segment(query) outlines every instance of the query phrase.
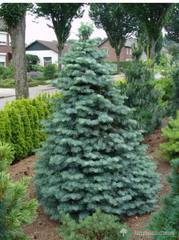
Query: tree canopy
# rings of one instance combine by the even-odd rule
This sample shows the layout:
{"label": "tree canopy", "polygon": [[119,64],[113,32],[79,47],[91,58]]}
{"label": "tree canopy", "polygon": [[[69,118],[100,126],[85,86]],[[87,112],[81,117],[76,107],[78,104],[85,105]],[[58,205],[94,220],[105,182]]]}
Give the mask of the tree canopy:
{"label": "tree canopy", "polygon": [[[90,17],[94,20],[95,24],[98,28],[103,28],[105,31],[112,47],[115,49],[116,54],[119,64],[119,59],[121,50],[125,43],[126,39],[135,34],[135,33],[138,29],[138,25],[137,21],[135,17],[129,14],[125,10],[123,7],[123,4],[101,3],[97,4],[91,4],[90,11]],[[119,65],[118,63],[118,71],[119,69]]]}
{"label": "tree canopy", "polygon": [[165,26],[165,28],[167,32],[166,38],[169,40],[171,40],[175,42],[179,43],[179,4],[175,4],[174,6],[169,13],[168,16]]}
{"label": "tree canopy", "polygon": [[144,30],[147,35],[148,41],[148,58],[154,58],[155,56],[155,49],[157,42],[160,38],[161,36],[161,32],[165,22],[166,18],[166,16],[172,4],[170,3],[133,3],[131,4],[124,4],[124,8],[132,15],[136,17],[139,21],[141,26]]}
{"label": "tree canopy", "polygon": [[53,28],[57,37],[59,54],[59,58],[61,57],[62,49],[63,51],[65,41],[66,41],[69,36],[71,25],[72,20],[76,17],[81,17],[83,12],[80,7],[84,4],[78,3],[37,3],[34,11],[38,16],[42,16],[52,21],[52,26],[50,25],[48,26]]}

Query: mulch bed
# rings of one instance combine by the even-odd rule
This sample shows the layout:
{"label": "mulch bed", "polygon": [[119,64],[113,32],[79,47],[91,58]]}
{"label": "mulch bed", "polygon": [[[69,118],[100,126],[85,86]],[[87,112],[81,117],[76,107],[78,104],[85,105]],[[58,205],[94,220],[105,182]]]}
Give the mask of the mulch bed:
{"label": "mulch bed", "polygon": [[[33,223],[24,227],[24,229],[27,234],[31,239],[44,240],[60,240],[58,233],[59,223],[51,220],[50,221],[49,217],[44,214],[42,209],[43,208],[39,207],[37,213],[37,217]],[[164,140],[161,135],[160,130],[156,130],[154,133],[147,137],[146,137],[144,142],[149,145],[148,152],[154,159],[157,164],[157,170],[161,175],[161,183],[162,187],[159,193],[158,197],[161,199],[163,195],[167,194],[170,190],[167,180],[167,176],[170,171],[170,167],[169,163],[160,158],[157,150],[159,146]],[[11,166],[10,171],[13,180],[17,180],[25,176],[33,176],[33,167],[36,159],[35,156],[31,156]],[[144,239],[150,239],[150,236],[139,236],[135,233],[139,233],[139,231],[143,231],[148,222],[150,218],[151,214],[146,214],[142,216],[136,216],[126,219],[126,222],[133,232],[131,240]],[[33,186],[32,181],[29,188],[30,198],[35,197],[34,191],[33,190]],[[161,200],[156,208],[155,211],[161,206]]]}

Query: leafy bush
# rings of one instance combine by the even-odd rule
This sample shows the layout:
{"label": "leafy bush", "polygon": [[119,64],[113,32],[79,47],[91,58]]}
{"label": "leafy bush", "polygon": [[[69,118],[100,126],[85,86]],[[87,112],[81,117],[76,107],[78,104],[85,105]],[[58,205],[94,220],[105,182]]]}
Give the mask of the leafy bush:
{"label": "leafy bush", "polygon": [[169,181],[171,188],[171,193],[164,198],[164,205],[160,211],[154,214],[149,225],[149,229],[153,231],[163,232],[168,233],[165,237],[163,234],[163,236],[159,234],[154,236],[154,239],[159,240],[166,240],[164,239],[171,240],[178,240],[179,238],[179,159],[176,159],[172,161],[172,174],[169,179]]}
{"label": "leafy bush", "polygon": [[155,79],[154,84],[155,89],[159,91],[161,96],[160,97],[160,106],[164,109],[166,109],[166,114],[169,115],[173,114],[174,110],[174,106],[173,108],[174,102],[174,85],[173,80],[170,75],[166,75],[166,77],[162,77],[159,79]]}
{"label": "leafy bush", "polygon": [[39,96],[34,99],[25,99],[15,100],[5,106],[3,110],[0,110],[0,140],[10,143],[13,146],[15,154],[15,159],[19,159],[29,155],[33,153],[34,149],[38,148],[43,140],[45,139],[45,135],[42,131],[41,121],[48,118],[49,115],[52,110],[52,104],[49,99],[54,98],[47,95],[44,96]]}
{"label": "leafy bush", "polygon": [[175,115],[177,109],[179,109],[179,68],[177,67],[173,69],[171,73],[171,74],[173,81],[174,86],[173,89],[173,114]]}
{"label": "leafy bush", "polygon": [[60,225],[59,233],[61,237],[65,240],[125,240],[129,239],[129,230],[127,226],[123,224],[119,223],[118,219],[116,216],[110,215],[103,213],[99,210],[97,210],[93,215],[86,218],[78,223],[74,220],[68,215],[65,215],[62,219],[62,225]]}
{"label": "leafy bush", "polygon": [[162,135],[166,138],[166,142],[161,144],[160,147],[161,150],[163,154],[166,159],[171,160],[179,157],[179,113],[178,111],[175,119],[171,119],[166,127],[162,129]]}
{"label": "leafy bush", "polygon": [[44,67],[40,65],[32,65],[32,71],[41,72],[43,73],[44,71]]}
{"label": "leafy bush", "polygon": [[98,208],[107,213],[121,216],[141,214],[151,211],[156,201],[156,194],[158,190],[158,176],[155,172],[155,165],[147,155],[146,147],[140,143],[143,140],[141,132],[136,129],[137,122],[131,118],[131,109],[124,104],[124,96],[122,96],[117,88],[113,86],[113,80],[109,77],[110,71],[104,62],[104,53],[97,50],[95,40],[82,40],[73,45],[70,51],[64,58],[63,67],[58,84],[59,89],[62,91],[63,98],[58,100],[53,114],[51,119],[46,121],[45,130],[48,136],[38,153],[38,160],[35,166],[35,180],[36,190],[39,200],[43,207],[45,212],[50,215],[53,219],[59,219],[64,213],[68,213],[74,218],[80,219],[92,214]]}
{"label": "leafy bush", "polygon": [[25,224],[30,224],[35,215],[37,204],[36,200],[28,200],[27,194],[28,180],[24,178],[18,182],[12,181],[10,177],[7,173],[7,169],[11,163],[13,159],[13,153],[12,149],[9,144],[0,142],[0,217],[0,239],[5,240],[23,240],[27,239],[21,227]]}
{"label": "leafy bush", "polygon": [[121,89],[124,94],[126,94],[127,98],[125,102],[127,106],[128,106],[134,109],[133,116],[137,120],[139,129],[143,129],[147,133],[151,132],[157,127],[161,124],[162,119],[166,112],[166,109],[163,109],[163,105],[161,105],[161,94],[155,87],[153,79],[153,74],[151,70],[141,62],[133,62],[130,67],[126,70],[125,74],[127,79],[127,83],[121,85]]}
{"label": "leafy bush", "polygon": [[11,66],[6,67],[0,66],[0,81],[5,80],[3,79],[8,79],[11,78],[9,79],[13,78],[14,70],[13,72],[13,67]]}
{"label": "leafy bush", "polygon": [[57,66],[54,64],[50,64],[44,67],[44,78],[47,79],[54,79],[56,76],[57,70]]}
{"label": "leafy bush", "polygon": [[27,70],[28,72],[33,70],[33,66],[38,64],[40,60],[38,56],[37,55],[27,54],[26,55],[26,60]]}

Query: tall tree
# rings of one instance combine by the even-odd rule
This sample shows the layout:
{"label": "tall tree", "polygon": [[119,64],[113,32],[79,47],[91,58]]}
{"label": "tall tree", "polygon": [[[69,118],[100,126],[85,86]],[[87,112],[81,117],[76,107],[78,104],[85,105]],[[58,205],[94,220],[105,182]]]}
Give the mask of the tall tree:
{"label": "tall tree", "polygon": [[90,13],[91,18],[94,20],[95,24],[98,28],[103,28],[105,31],[109,40],[111,45],[115,50],[116,55],[117,59],[117,70],[119,73],[120,67],[120,54],[121,50],[125,43],[126,39],[132,35],[138,30],[138,26],[136,18],[128,14],[123,8],[123,4],[110,4],[102,3],[104,4],[99,3],[101,4],[91,4]]}
{"label": "tall tree", "polygon": [[166,38],[169,40],[175,41],[175,42],[179,43],[179,4],[174,4],[174,6],[169,13],[167,19],[165,26],[165,28],[167,32]]}
{"label": "tall tree", "polygon": [[172,4],[170,3],[141,3],[137,4],[124,4],[124,7],[131,15],[136,17],[140,22],[141,27],[144,29],[146,34],[147,34],[148,44],[147,56],[152,59],[155,57],[156,49],[157,42],[160,40],[162,28],[164,27],[164,25],[166,18],[165,18]]}
{"label": "tall tree", "polygon": [[4,22],[11,37],[12,57],[12,63],[14,67],[15,88],[16,94],[16,98],[20,98],[25,97],[26,99],[29,95],[27,79],[27,74],[25,56],[25,17],[27,9],[31,6],[30,4],[20,3],[4,3],[0,5],[0,16]]}
{"label": "tall tree", "polygon": [[[48,19],[52,21],[53,26],[49,25],[48,26],[53,28],[55,32],[57,38],[58,44],[58,52],[59,60],[61,59],[62,51],[64,47],[64,44],[68,37],[70,32],[72,20],[77,17],[81,17],[83,12],[80,7],[84,4],[78,3],[40,3],[36,5],[35,9],[35,13],[39,16],[44,16]],[[61,69],[61,65],[59,61],[59,69]]]}

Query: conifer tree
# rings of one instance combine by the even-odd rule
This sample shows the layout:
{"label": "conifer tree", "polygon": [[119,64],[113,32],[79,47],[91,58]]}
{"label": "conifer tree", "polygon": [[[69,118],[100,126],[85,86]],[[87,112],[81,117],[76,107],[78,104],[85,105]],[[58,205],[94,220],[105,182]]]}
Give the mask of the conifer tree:
{"label": "conifer tree", "polygon": [[156,194],[158,190],[158,176],[155,172],[155,165],[146,154],[146,147],[141,144],[142,139],[142,135],[140,131],[136,130],[137,122],[131,119],[131,109],[124,105],[124,96],[121,95],[119,89],[114,87],[110,76],[110,69],[108,65],[104,63],[104,51],[98,51],[94,41],[83,37],[84,35],[89,37],[90,27],[86,25],[82,25],[80,29],[80,41],[75,44],[70,51],[64,58],[63,67],[58,85],[63,97],[56,102],[55,111],[50,119],[45,125],[48,136],[42,147],[38,153],[38,160],[35,167],[35,182],[38,198],[46,213],[50,215],[53,219],[59,219],[64,213],[68,213],[75,218],[82,218],[92,213],[98,208],[107,213],[123,216],[129,215],[142,214],[150,211],[156,202]]}
{"label": "conifer tree", "polygon": [[164,232],[168,234],[166,236],[162,236],[159,234],[154,237],[154,239],[161,240],[167,239],[168,240],[178,240],[179,238],[179,159],[176,159],[172,161],[172,166],[173,170],[169,180],[171,187],[171,193],[167,195],[164,199],[164,205],[161,210],[153,215],[149,228],[150,230],[158,232]]}
{"label": "conifer tree", "polygon": [[22,179],[17,182],[13,182],[7,172],[7,170],[13,159],[13,152],[11,147],[9,144],[0,142],[0,240],[25,240],[27,239],[23,231],[22,226],[25,224],[30,224],[35,214],[36,208],[37,208],[37,204],[36,200],[27,200],[27,191],[28,183],[27,178]]}

